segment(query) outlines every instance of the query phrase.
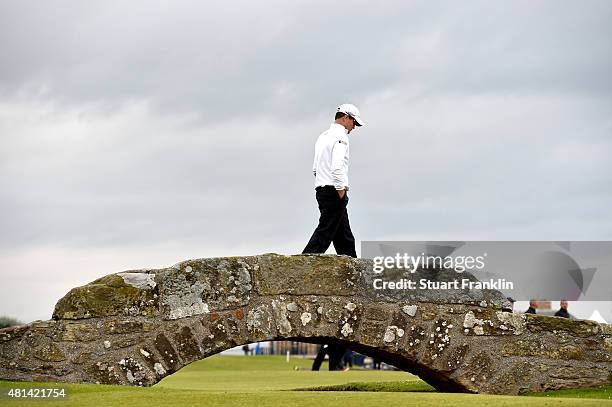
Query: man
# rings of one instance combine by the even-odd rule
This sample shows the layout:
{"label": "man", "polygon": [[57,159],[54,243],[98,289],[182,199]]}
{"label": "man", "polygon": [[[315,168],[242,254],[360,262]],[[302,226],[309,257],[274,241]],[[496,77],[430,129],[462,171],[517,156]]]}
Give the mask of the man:
{"label": "man", "polygon": [[560,303],[560,309],[553,316],[567,318],[571,318],[571,314],[567,311],[568,306],[568,302],[565,300],[561,300]]}
{"label": "man", "polygon": [[538,306],[538,304],[536,300],[530,300],[529,307],[527,311],[524,313],[532,314],[536,314],[536,310]]}
{"label": "man", "polygon": [[[349,143],[348,135],[357,127],[365,125],[357,107],[351,104],[342,104],[337,109],[334,121],[329,128],[318,137],[315,147],[313,170],[315,181],[316,198],[320,212],[319,223],[302,253],[325,253],[329,246],[333,242],[336,253],[356,257],[355,240],[350,227],[347,210],[349,185],[348,181]],[[329,355],[329,370],[342,370],[342,358],[346,349],[343,345],[338,344],[322,345],[311,369],[318,370],[327,353]]]}
{"label": "man", "polygon": [[319,222],[303,253],[324,253],[332,242],[337,253],[356,257],[355,242],[350,226],[346,207],[348,203],[348,188],[349,141],[348,136],[355,128],[365,124],[361,118],[358,108],[351,104],[342,104],[338,108],[335,116],[335,120],[328,129],[319,136],[315,145],[315,153],[313,167],[313,171],[315,178],[316,197],[320,212]]}

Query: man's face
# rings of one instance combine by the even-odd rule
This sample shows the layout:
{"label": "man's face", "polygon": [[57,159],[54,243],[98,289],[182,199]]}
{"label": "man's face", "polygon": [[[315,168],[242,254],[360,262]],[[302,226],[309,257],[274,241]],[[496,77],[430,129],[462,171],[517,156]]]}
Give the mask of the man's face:
{"label": "man's face", "polygon": [[353,119],[350,115],[346,115],[343,119],[345,119],[345,127],[347,130],[349,134],[356,127],[356,123],[354,117]]}
{"label": "man's face", "polygon": [[567,309],[568,305],[568,302],[566,301],[560,301],[560,308],[565,309]]}

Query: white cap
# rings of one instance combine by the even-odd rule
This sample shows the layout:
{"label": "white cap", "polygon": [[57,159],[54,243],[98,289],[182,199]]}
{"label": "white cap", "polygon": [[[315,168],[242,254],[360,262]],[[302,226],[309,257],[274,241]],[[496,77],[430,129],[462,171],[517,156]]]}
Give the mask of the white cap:
{"label": "white cap", "polygon": [[365,125],[364,121],[361,119],[359,110],[358,109],[355,105],[351,104],[343,104],[339,106],[337,111],[341,113],[344,113],[350,116],[356,120],[358,126],[362,126]]}

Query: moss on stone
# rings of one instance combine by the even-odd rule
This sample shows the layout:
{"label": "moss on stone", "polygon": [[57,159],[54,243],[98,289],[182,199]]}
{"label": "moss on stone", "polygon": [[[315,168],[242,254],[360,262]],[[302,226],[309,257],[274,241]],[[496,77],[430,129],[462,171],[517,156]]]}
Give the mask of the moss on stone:
{"label": "moss on stone", "polygon": [[85,286],[74,288],[56,304],[53,315],[53,319],[77,319],[118,315],[136,315],[153,316],[158,315],[158,308],[157,301],[152,290],[140,289],[125,283],[122,277],[116,274],[112,274],[101,278]]}
{"label": "moss on stone", "polygon": [[42,361],[49,362],[58,362],[66,360],[66,356],[58,346],[57,344],[53,343],[48,343],[38,348],[34,354],[34,357]]}
{"label": "moss on stone", "polygon": [[591,321],[578,321],[565,318],[526,314],[528,330],[535,333],[540,332],[548,332],[563,331],[568,332],[579,337],[588,337],[599,333],[600,327],[598,323]]}

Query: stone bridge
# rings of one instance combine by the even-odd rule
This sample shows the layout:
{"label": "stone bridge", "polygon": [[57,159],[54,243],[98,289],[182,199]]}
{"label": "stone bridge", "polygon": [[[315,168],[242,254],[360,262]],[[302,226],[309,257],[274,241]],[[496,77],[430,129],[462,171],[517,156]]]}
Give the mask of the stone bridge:
{"label": "stone bridge", "polygon": [[[501,292],[486,290],[440,291],[400,290],[373,290],[372,261],[332,255],[305,255],[287,256],[267,254],[258,256],[188,260],[168,268],[127,271],[105,276],[87,285],[73,289],[57,303],[52,319],[0,330],[0,377],[4,379],[150,386],[188,364],[241,344],[272,340],[295,340],[317,343],[340,342],[359,352],[370,355],[418,376],[441,391],[506,394],[611,384],[612,379],[612,326],[592,322],[506,312],[507,302]],[[452,270],[422,270],[418,274],[441,280],[453,278]]]}

